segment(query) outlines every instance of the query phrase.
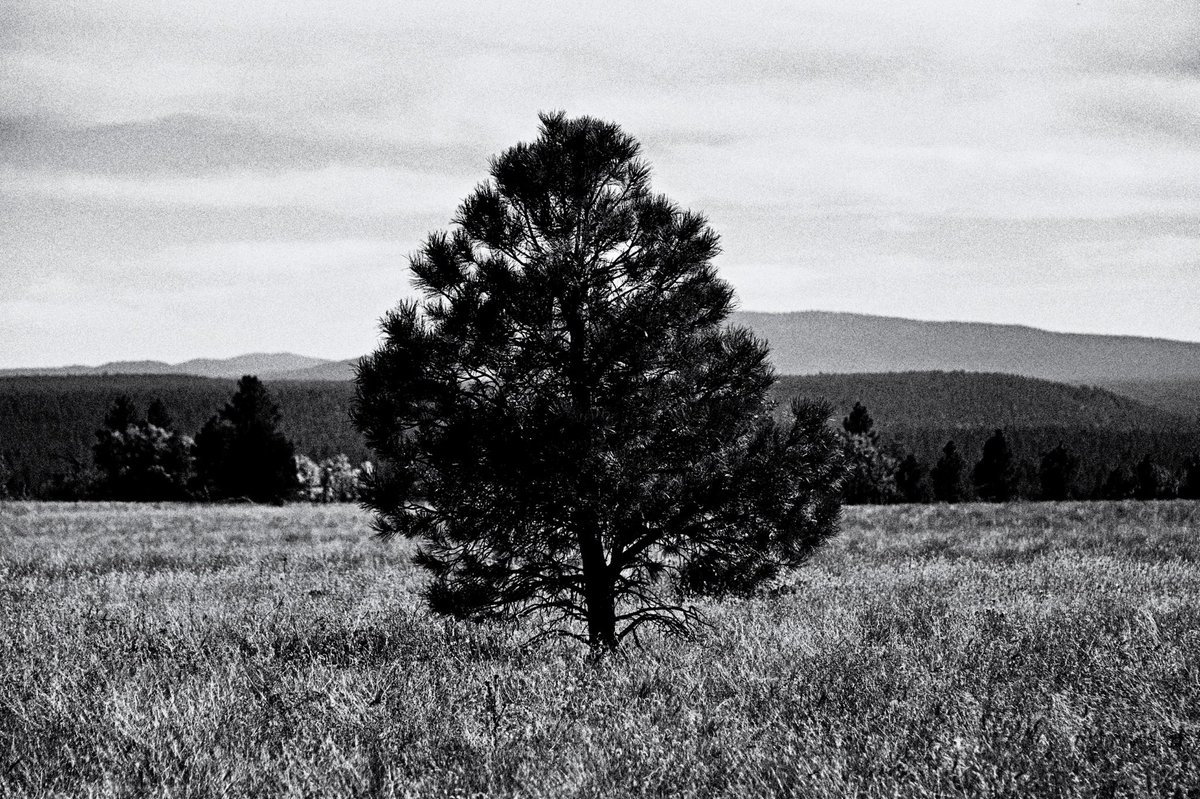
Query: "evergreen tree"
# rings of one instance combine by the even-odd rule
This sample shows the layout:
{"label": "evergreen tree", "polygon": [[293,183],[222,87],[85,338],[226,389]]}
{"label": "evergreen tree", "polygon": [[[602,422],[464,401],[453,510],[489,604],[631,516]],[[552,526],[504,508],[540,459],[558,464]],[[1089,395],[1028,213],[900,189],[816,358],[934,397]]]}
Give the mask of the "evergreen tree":
{"label": "evergreen tree", "polygon": [[278,429],[281,419],[279,408],[259,379],[254,376],[245,376],[239,380],[237,390],[228,404],[207,422],[196,438],[196,466],[201,489],[211,500],[242,499],[265,503],[280,503],[292,497],[299,487],[293,445]]}
{"label": "evergreen tree", "polygon": [[805,558],[835,532],[839,468],[837,441],[824,407],[794,402],[788,421],[776,421],[766,395],[774,380],[765,345],[745,329],[724,326],[732,306],[733,290],[715,274],[718,239],[704,219],[649,191],[649,168],[639,157],[639,145],[612,123],[543,114],[540,137],[493,158],[490,178],[460,205],[453,233],[433,233],[410,266],[424,298],[402,304],[383,319],[384,344],[358,366],[355,419],[380,459],[363,501],[377,512],[377,530],[419,539],[418,562],[432,574],[426,596],[434,611],[464,618],[534,618],[546,632],[578,637],[600,652],[650,624],[685,633],[691,613],[678,589],[747,591]]}
{"label": "evergreen tree", "polygon": [[1052,501],[1061,501],[1073,498],[1075,490],[1075,481],[1079,466],[1079,458],[1069,449],[1060,443],[1058,446],[1042,455],[1038,473],[1041,499]]}
{"label": "evergreen tree", "polygon": [[972,472],[972,481],[980,499],[990,502],[1005,502],[1014,498],[1016,485],[1016,473],[1014,468],[1012,455],[1002,431],[997,428],[993,434],[984,444],[982,456]]}
{"label": "evergreen tree", "polygon": [[174,428],[174,422],[170,414],[165,405],[160,398],[156,397],[150,404],[147,410],[146,419],[147,423],[165,430],[169,430]]}
{"label": "evergreen tree", "polygon": [[901,463],[897,471],[896,480],[897,489],[902,501],[909,503],[918,503],[927,502],[929,498],[929,490],[925,480],[925,468],[916,458],[914,454],[909,453]]}
{"label": "evergreen tree", "polygon": [[843,419],[843,429],[851,435],[865,435],[869,434],[873,431],[874,423],[872,418],[869,414],[867,408],[859,401],[856,402],[849,415]]}
{"label": "evergreen tree", "polygon": [[943,453],[930,473],[935,501],[949,503],[957,503],[964,500],[963,473],[965,465],[953,441],[948,441],[943,449]]}
{"label": "evergreen tree", "polygon": [[139,425],[142,421],[139,411],[128,395],[121,394],[106,413],[104,420],[104,426],[108,431],[121,432],[132,426]]}
{"label": "evergreen tree", "polygon": [[[192,440],[169,428],[169,419],[159,400],[155,400],[151,413],[143,420],[128,396],[121,396],[114,402],[104,418],[105,427],[96,432],[97,440],[93,448],[93,459],[99,474],[92,491],[99,498],[122,501],[176,501],[188,498],[188,488],[192,471]],[[155,422],[168,422],[166,427]]]}
{"label": "evergreen tree", "polygon": [[886,503],[894,500],[897,495],[896,479],[897,461],[881,449],[872,418],[862,403],[857,401],[849,416],[843,418],[843,452],[847,470],[843,491],[843,499],[847,504]]}

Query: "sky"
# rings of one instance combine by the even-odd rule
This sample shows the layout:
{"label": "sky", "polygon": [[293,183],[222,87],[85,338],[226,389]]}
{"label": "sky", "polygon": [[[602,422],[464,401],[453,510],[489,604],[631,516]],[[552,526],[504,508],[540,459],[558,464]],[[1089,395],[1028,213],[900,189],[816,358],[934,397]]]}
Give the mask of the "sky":
{"label": "sky", "polygon": [[140,359],[179,360],[281,350],[334,359],[356,357],[377,345],[379,316],[409,294],[406,259],[430,231],[447,228],[458,203],[486,176],[489,157],[536,136],[538,111],[558,110],[615,121],[642,143],[656,190],[706,216],[723,241],[718,266],[746,311],[833,310],[916,318],[1024,324],[1054,330],[1200,340],[1200,4],[1195,0],[1009,0],[998,4],[941,0],[820,0],[764,2],[435,2],[183,0],[3,0],[0,61],[0,368]]}

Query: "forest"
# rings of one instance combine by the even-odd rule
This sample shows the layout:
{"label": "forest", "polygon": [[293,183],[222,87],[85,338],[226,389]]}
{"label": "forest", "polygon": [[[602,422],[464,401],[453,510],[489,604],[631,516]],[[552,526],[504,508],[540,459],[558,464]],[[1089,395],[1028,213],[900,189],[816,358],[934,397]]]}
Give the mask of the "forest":
{"label": "forest", "polygon": [[[970,473],[983,454],[984,443],[999,429],[1003,431],[1012,462],[1015,498],[1040,499],[1039,469],[1042,457],[1062,445],[1077,461],[1071,476],[1071,497],[1084,498],[1108,497],[1118,485],[1105,486],[1114,472],[1135,476],[1139,463],[1148,458],[1176,494],[1187,484],[1187,464],[1200,453],[1200,423],[1194,415],[1173,414],[1097,387],[1081,387],[1017,376],[960,372],[871,373],[780,376],[772,393],[781,406],[795,396],[827,400],[833,408],[836,426],[861,402],[871,417],[872,446],[878,451],[884,489],[873,494],[878,501],[900,501],[904,496],[893,486],[900,466],[911,454],[926,484],[913,498],[932,493],[929,476],[951,440],[963,462],[963,499],[975,495]],[[159,399],[182,434],[194,436],[235,390],[235,381],[179,375],[0,377],[0,492],[10,498],[79,498],[79,479],[94,469],[93,448],[107,410],[123,394],[141,409]],[[267,385],[280,409],[280,431],[293,443],[296,454],[318,462],[344,455],[352,464],[370,460],[370,452],[348,416],[355,387],[348,381],[269,381]]]}

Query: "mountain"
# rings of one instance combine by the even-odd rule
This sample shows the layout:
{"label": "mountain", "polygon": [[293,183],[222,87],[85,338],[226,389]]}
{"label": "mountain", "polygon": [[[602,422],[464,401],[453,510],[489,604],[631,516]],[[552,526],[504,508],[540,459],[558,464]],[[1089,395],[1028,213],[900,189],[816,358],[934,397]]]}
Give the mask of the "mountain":
{"label": "mountain", "polygon": [[96,366],[75,365],[60,367],[12,369],[0,369],[0,377],[33,376],[137,375],[188,375],[216,378],[237,378],[249,374],[265,376],[308,369],[336,362],[289,353],[252,353],[225,359],[195,359],[177,364],[171,364],[160,361],[125,361],[111,362]]}
{"label": "mountain", "polygon": [[808,311],[789,313],[738,312],[733,321],[747,326],[771,343],[771,359],[780,374],[957,370],[1014,374],[1069,383],[1086,383],[1200,378],[1200,343],[1138,337],[1056,333],[1024,326],[957,322],[933,322],[857,314]]}
{"label": "mountain", "polygon": [[348,359],[343,361],[327,361],[305,368],[295,370],[274,372],[261,376],[265,379],[299,381],[352,381],[355,375],[354,369],[359,359]]}
{"label": "mountain", "polygon": [[288,353],[254,353],[221,360],[211,359],[194,359],[178,364],[174,367],[175,373],[207,377],[236,378],[250,374],[263,376],[311,368],[328,362],[327,360]]}
{"label": "mountain", "polygon": [[[925,371],[960,371],[1011,374],[1075,384],[1084,383],[1108,385],[1125,394],[1185,413],[1200,377],[1200,343],[1138,337],[1056,333],[1024,326],[961,322],[933,322],[858,314],[808,311],[787,313],[737,312],[731,321],[748,326],[771,344],[771,359],[778,374],[861,373]],[[252,373],[271,380],[351,380],[355,359],[334,361],[285,353],[256,353],[223,360],[197,359],[174,365],[155,361],[117,362],[96,366],[0,370],[0,375],[179,374],[229,378]],[[1174,388],[1140,384],[1184,381]]]}

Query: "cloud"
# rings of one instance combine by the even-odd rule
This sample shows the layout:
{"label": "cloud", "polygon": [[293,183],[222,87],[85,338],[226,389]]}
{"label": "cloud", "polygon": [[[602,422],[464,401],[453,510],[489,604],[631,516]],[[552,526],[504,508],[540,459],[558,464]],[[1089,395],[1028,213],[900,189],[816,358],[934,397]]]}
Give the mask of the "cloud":
{"label": "cloud", "polygon": [[[263,325],[284,336],[289,316],[315,316],[331,304],[370,330],[381,299],[397,296],[385,278],[364,278],[354,265],[409,251],[429,229],[444,227],[460,200],[486,172],[487,157],[535,134],[537,111],[557,108],[613,119],[643,141],[658,191],[707,214],[725,242],[721,261],[749,308],[820,307],[924,316],[1090,325],[1145,332],[1200,328],[1198,310],[1130,315],[1126,295],[1146,307],[1162,274],[1191,289],[1187,243],[1200,222],[1200,61],[1195,0],[1089,0],[1085,3],[844,0],[569,4],[348,0],[342,3],[124,0],[69,5],[15,0],[0,32],[0,218],[6,315],[22,301],[66,325],[68,304],[118,341],[137,326],[120,315],[190,313],[187,303],[249,336],[254,302],[288,309]],[[9,354],[73,345],[25,314],[27,327],[5,329]],[[196,315],[186,356],[213,354]],[[365,340],[338,321],[326,330],[352,352]],[[155,293],[155,274],[179,296],[176,306]],[[253,300],[221,294],[227,280]],[[1120,277],[1120,296],[1104,287]]]}

